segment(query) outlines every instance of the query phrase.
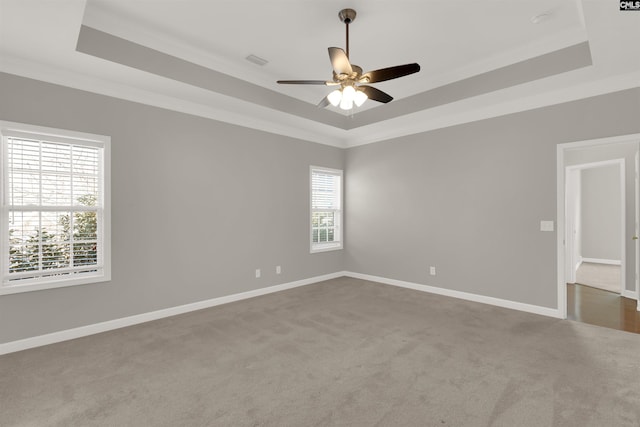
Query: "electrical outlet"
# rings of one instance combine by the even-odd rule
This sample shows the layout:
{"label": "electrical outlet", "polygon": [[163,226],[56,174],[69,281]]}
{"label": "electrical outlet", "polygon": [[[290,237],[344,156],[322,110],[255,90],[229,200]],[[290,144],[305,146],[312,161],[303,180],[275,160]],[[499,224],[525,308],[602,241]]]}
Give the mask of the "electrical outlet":
{"label": "electrical outlet", "polygon": [[256,278],[260,278],[261,276],[261,271],[260,269],[256,269],[255,272],[255,276]]}
{"label": "electrical outlet", "polygon": [[277,265],[279,266],[276,266],[276,274],[281,274],[281,266]]}
{"label": "electrical outlet", "polygon": [[436,274],[436,267],[434,266],[430,266],[429,273],[431,276],[435,276]]}

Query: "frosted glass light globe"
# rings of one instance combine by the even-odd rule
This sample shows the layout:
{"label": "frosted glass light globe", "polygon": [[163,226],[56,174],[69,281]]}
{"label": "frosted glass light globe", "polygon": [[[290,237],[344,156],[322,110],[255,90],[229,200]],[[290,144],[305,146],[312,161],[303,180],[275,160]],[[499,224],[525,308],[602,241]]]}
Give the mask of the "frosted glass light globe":
{"label": "frosted glass light globe", "polygon": [[334,107],[339,105],[341,101],[342,97],[342,93],[339,89],[335,89],[337,90],[332,91],[327,97],[331,105],[335,106]]}
{"label": "frosted glass light globe", "polygon": [[342,92],[342,99],[340,103],[340,108],[344,110],[348,110],[353,108],[353,104],[355,96],[356,96],[356,92],[353,86],[346,86]]}
{"label": "frosted glass light globe", "polygon": [[357,107],[360,107],[368,98],[367,94],[361,91],[356,91],[354,98],[354,102]]}

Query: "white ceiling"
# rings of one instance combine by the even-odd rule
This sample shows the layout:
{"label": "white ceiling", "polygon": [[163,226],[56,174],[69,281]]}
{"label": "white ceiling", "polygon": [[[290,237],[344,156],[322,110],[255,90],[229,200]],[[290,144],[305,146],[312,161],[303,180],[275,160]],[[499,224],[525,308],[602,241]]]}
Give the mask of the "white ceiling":
{"label": "white ceiling", "polygon": [[[348,2],[331,0],[0,0],[0,71],[12,73],[218,119],[333,145],[348,146],[579,98],[640,85],[640,53],[632,40],[640,40],[640,13],[618,11],[618,3],[611,0],[399,0],[390,1],[354,0]],[[367,70],[418,61],[423,69],[418,74],[374,85],[394,96],[396,100],[586,41],[590,44],[593,65],[572,71],[350,130],[344,130],[244,101],[75,51],[82,24],[316,105],[329,91],[327,87],[276,85],[276,79],[331,79],[327,46],[345,47],[345,30],[337,15],[344,6],[354,8],[359,14],[350,28],[351,60]],[[270,61],[263,68],[244,59],[250,53]],[[361,110],[386,107],[369,100]],[[531,23],[532,16],[548,14],[539,24]]]}

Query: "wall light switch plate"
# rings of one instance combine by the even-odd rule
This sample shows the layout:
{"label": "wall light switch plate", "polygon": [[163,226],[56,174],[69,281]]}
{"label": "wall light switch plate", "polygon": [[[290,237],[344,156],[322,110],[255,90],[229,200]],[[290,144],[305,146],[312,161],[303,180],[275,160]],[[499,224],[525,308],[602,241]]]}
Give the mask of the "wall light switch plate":
{"label": "wall light switch plate", "polygon": [[544,221],[540,221],[540,231],[554,231],[554,221],[546,221],[542,220]]}
{"label": "wall light switch plate", "polygon": [[255,276],[256,278],[260,278],[261,276],[261,271],[260,269],[256,269],[255,272]]}

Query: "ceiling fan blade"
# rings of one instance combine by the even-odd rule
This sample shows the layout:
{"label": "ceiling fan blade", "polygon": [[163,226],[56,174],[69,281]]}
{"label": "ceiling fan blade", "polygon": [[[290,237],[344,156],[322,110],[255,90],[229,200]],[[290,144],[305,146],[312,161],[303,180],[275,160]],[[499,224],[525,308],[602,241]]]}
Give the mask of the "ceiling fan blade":
{"label": "ceiling fan blade", "polygon": [[318,108],[324,108],[331,104],[329,100],[327,95],[326,97],[323,98],[317,105]]}
{"label": "ceiling fan blade", "polygon": [[369,86],[360,86],[356,89],[363,92],[368,96],[369,99],[383,103],[387,103],[394,99],[393,97],[386,93],[376,88]]}
{"label": "ceiling fan blade", "polygon": [[331,62],[334,70],[336,74],[351,74],[353,71],[351,65],[347,56],[343,49],[335,47],[329,47],[328,49]]}
{"label": "ceiling fan blade", "polygon": [[280,84],[289,84],[310,85],[332,85],[335,83],[333,82],[321,80],[278,80],[277,83]]}
{"label": "ceiling fan blade", "polygon": [[360,81],[364,83],[375,83],[390,80],[412,74],[420,71],[420,65],[416,63],[408,64],[370,71],[362,75]]}

